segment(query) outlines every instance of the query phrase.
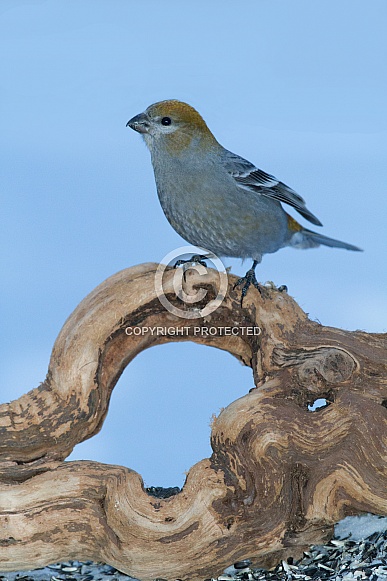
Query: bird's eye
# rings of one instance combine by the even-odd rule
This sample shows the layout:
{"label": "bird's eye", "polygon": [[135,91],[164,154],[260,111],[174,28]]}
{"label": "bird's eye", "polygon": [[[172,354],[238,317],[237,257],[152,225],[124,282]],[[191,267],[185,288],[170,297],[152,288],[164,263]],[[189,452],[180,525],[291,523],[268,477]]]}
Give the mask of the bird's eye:
{"label": "bird's eye", "polygon": [[161,121],[161,124],[165,126],[167,126],[171,125],[172,122],[170,117],[163,117]]}

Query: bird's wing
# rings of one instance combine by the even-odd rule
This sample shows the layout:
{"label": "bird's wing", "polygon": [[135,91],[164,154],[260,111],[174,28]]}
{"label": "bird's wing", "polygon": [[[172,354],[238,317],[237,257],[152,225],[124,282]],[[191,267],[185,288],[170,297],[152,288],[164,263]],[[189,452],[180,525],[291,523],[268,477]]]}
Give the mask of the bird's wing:
{"label": "bird's wing", "polygon": [[226,151],[223,161],[225,167],[229,174],[234,178],[238,185],[248,190],[256,193],[287,204],[295,208],[301,215],[312,223],[321,226],[321,222],[307,208],[304,199],[293,190],[283,183],[279,181],[273,176],[259,169],[248,161],[241,157],[228,151]]}

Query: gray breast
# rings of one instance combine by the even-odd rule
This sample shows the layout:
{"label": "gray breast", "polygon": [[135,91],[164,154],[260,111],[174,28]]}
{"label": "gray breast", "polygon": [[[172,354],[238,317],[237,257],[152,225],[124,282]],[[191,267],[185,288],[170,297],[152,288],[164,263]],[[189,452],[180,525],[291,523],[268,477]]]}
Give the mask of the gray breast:
{"label": "gray breast", "polygon": [[156,184],[161,205],[167,218],[174,229],[190,244],[201,246],[221,256],[230,256],[244,258],[255,257],[267,253],[274,252],[284,245],[287,228],[287,218],[279,202],[264,197],[239,187],[231,176],[224,172],[220,172],[214,164],[207,164],[204,168],[197,165],[189,167],[178,159],[170,159],[162,163],[158,155],[158,163],[154,165]]}

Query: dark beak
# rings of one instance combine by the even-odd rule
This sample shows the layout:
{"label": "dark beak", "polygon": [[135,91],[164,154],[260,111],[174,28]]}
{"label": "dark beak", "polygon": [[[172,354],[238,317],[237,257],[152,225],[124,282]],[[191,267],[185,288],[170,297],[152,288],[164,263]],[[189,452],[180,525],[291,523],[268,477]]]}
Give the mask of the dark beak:
{"label": "dark beak", "polygon": [[126,125],[127,126],[140,133],[147,133],[149,130],[150,125],[149,120],[149,119],[145,113],[141,113],[141,114],[135,116],[131,119],[130,119]]}

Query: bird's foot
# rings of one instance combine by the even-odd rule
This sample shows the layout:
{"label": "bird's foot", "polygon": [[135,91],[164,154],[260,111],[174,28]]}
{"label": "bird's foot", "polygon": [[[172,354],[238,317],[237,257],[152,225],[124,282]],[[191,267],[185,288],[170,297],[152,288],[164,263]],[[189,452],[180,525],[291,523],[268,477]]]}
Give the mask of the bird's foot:
{"label": "bird's foot", "polygon": [[200,264],[205,267],[207,267],[207,263],[204,261],[209,257],[205,255],[195,254],[197,255],[193,255],[190,259],[185,260],[181,259],[177,260],[175,264],[174,263],[174,268],[176,268],[182,265],[188,264],[192,264],[197,263],[195,264]]}
{"label": "bird's foot", "polygon": [[246,272],[245,276],[238,279],[233,288],[243,285],[241,293],[241,301],[240,303],[243,307],[243,300],[252,284],[259,292],[263,296],[265,291],[264,287],[257,282],[255,271],[255,266],[254,266]]}

